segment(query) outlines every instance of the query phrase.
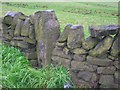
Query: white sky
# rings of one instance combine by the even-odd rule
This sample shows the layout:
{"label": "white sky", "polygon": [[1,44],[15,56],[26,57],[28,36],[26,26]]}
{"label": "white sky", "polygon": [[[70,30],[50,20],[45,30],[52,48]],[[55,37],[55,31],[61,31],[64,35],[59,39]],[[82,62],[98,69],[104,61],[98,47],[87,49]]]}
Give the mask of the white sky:
{"label": "white sky", "polygon": [[120,0],[0,0],[2,2],[119,2]]}

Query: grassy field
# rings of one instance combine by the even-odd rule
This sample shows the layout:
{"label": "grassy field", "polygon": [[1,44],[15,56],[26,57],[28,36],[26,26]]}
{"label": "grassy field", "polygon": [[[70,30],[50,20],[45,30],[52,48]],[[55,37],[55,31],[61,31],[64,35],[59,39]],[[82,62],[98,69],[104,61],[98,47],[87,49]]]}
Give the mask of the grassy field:
{"label": "grassy field", "polygon": [[4,16],[7,11],[23,12],[23,13],[27,15],[34,14],[34,12],[41,10],[46,10],[51,9],[55,10],[57,16],[61,26],[61,31],[63,31],[65,26],[69,23],[74,24],[80,24],[84,26],[84,28],[85,36],[87,37],[89,36],[88,27],[88,26],[95,25],[105,25],[114,24],[118,24],[118,7],[117,3],[113,2],[105,2],[107,3],[100,2],[102,3],[94,2],[62,2],[49,2],[27,3],[14,3],[12,2],[8,4],[3,3],[2,6],[2,15],[0,16]]}

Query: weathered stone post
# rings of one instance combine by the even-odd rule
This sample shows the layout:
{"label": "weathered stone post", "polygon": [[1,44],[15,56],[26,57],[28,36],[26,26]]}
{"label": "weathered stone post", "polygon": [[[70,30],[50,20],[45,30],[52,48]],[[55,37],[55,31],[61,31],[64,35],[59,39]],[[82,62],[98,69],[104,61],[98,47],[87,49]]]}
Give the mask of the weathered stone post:
{"label": "weathered stone post", "polygon": [[35,31],[37,43],[37,47],[36,47],[37,49],[38,63],[40,67],[42,63],[43,66],[50,64],[51,60],[52,50],[53,50],[55,46],[56,40],[58,40],[58,38],[60,34],[60,26],[54,11],[52,10],[47,10],[45,11],[40,11],[36,12],[34,16],[35,26]]}

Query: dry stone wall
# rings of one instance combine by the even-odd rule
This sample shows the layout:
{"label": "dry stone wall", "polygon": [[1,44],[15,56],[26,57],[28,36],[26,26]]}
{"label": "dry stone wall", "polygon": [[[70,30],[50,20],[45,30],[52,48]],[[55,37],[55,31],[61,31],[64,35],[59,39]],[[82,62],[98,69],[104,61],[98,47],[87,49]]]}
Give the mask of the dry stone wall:
{"label": "dry stone wall", "polygon": [[67,68],[71,71],[71,75],[74,83],[76,83],[79,87],[100,88],[118,88],[119,82],[120,82],[120,78],[118,76],[119,72],[120,74],[119,61],[120,51],[119,47],[120,43],[119,41],[120,37],[119,30],[120,32],[120,27],[118,26],[113,25],[103,26],[93,26],[89,27],[90,35],[87,39],[84,38],[84,34],[83,27],[79,25],[73,25],[69,24],[65,26],[64,32],[62,32],[58,40],[57,40],[55,49],[53,51],[52,62],[55,66],[58,65],[62,65]]}
{"label": "dry stone wall", "polygon": [[60,26],[54,11],[52,10],[48,10],[44,11],[39,11],[32,15],[28,16],[27,16],[20,12],[8,12],[4,17],[2,23],[2,41],[7,44],[13,46],[14,46],[20,49],[28,59],[33,66],[36,67],[41,67],[52,63],[54,66],[58,65],[62,65],[70,70],[73,81],[73,82],[77,84],[77,86],[81,87],[98,88],[98,87],[103,88],[117,88],[120,83],[120,77],[119,79],[118,75],[120,72],[119,62],[120,52],[119,46],[120,44],[119,40],[120,36],[120,27],[119,25],[97,26],[90,26],[89,29],[90,35],[89,37],[85,39],[84,34],[84,30],[83,26],[79,25],[77,25],[67,24],[64,29],[64,32],[60,33]]}

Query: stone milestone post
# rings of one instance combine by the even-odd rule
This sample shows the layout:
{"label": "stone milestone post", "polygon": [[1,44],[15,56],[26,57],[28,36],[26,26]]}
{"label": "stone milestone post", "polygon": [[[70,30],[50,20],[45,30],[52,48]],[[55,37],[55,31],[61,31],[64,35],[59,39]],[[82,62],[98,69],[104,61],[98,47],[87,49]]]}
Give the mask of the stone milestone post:
{"label": "stone milestone post", "polygon": [[37,43],[37,47],[36,47],[37,49],[38,63],[40,67],[42,63],[43,66],[45,66],[49,64],[50,64],[51,60],[52,52],[55,46],[56,41],[57,41],[60,34],[60,26],[54,11],[52,10],[47,10],[45,11],[40,11],[36,12],[34,16],[35,26],[35,31]]}

